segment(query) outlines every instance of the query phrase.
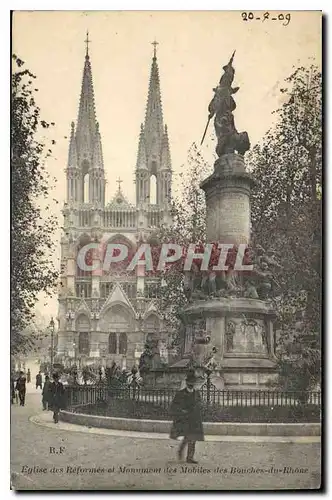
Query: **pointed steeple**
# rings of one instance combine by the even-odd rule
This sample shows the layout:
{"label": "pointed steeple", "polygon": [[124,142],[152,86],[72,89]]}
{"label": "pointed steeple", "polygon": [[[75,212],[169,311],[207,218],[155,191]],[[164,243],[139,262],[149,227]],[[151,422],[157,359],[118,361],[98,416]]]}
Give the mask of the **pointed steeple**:
{"label": "pointed steeple", "polygon": [[99,168],[104,169],[103,158],[102,148],[101,137],[99,130],[99,124],[97,121],[96,126],[96,131],[93,149],[93,156],[92,160],[94,169],[95,168]]}
{"label": "pointed steeple", "polygon": [[138,149],[136,165],[137,170],[138,169],[147,169],[147,164],[146,147],[144,131],[143,124],[141,124]]}
{"label": "pointed steeple", "polygon": [[[144,126],[141,125],[136,166],[136,201],[137,205],[145,204],[149,200],[156,199],[155,205],[164,206],[168,199],[167,195],[170,191],[171,187],[171,160],[167,128],[164,129],[160,87],[159,70],[157,60],[157,52],[156,48],[159,42],[154,41],[152,45],[154,46],[146,110]],[[154,184],[151,183],[152,176],[155,176]]]}
{"label": "pointed steeple", "polygon": [[161,170],[171,170],[171,160],[169,144],[167,125],[165,125],[165,130],[163,136],[161,154]]}
{"label": "pointed steeple", "polygon": [[[92,203],[104,206],[105,194],[105,176],[103,160],[101,137],[96,117],[93,85],[91,65],[89,55],[89,45],[90,41],[87,31],[85,58],[76,130],[74,124],[72,124],[68,163],[68,167],[78,167],[68,173],[68,199],[81,203]],[[86,183],[88,179],[88,189],[86,189]],[[89,176],[87,180],[87,173]]]}
{"label": "pointed steeple", "polygon": [[91,162],[92,160],[92,154],[95,136],[96,134],[96,119],[93,84],[92,76],[92,72],[88,49],[88,43],[90,43],[87,31],[87,38],[85,41],[87,45],[84,65],[82,82],[78,116],[76,131],[76,137],[79,160],[80,163],[85,159]]}
{"label": "pointed steeple", "polygon": [[146,111],[144,127],[147,151],[148,157],[152,154],[157,155],[160,151],[161,142],[163,133],[163,120],[160,85],[158,64],[157,62],[156,49],[157,41],[153,42],[154,50],[150,75],[149,87]]}
{"label": "pointed steeple", "polygon": [[68,167],[77,167],[78,163],[77,154],[76,140],[75,133],[75,125],[73,121],[71,124],[71,132],[69,148],[68,159]]}

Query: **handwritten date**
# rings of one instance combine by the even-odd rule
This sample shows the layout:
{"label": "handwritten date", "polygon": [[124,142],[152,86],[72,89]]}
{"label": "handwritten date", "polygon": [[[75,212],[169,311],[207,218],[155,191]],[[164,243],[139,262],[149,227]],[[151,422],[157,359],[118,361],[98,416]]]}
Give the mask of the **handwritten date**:
{"label": "handwritten date", "polygon": [[289,13],[284,14],[282,13],[276,14],[278,15],[273,14],[273,15],[269,12],[265,12],[262,16],[258,15],[256,15],[252,12],[242,12],[241,14],[243,21],[249,21],[256,20],[264,22],[269,20],[282,22],[282,26],[287,26],[290,22],[291,18],[291,14]]}

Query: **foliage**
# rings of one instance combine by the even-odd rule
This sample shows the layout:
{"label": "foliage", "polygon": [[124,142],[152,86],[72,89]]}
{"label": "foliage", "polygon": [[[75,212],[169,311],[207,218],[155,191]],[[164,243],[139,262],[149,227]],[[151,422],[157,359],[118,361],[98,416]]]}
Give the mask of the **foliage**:
{"label": "foliage", "polygon": [[[51,339],[51,330],[49,325],[41,313],[37,310],[34,315],[33,320],[29,324],[23,331],[22,333],[28,340],[31,344],[29,351],[33,353],[38,353],[38,356],[41,357],[45,356],[50,357]],[[32,338],[33,344],[31,341]]]}
{"label": "foliage", "polygon": [[276,277],[282,292],[275,302],[278,318],[279,341],[277,350],[280,368],[279,385],[290,390],[303,390],[318,383],[320,379],[320,325],[321,291],[321,216],[322,162],[321,73],[313,64],[310,68],[299,67],[286,81],[287,86],[280,91],[285,97],[282,107],[276,111],[277,123],[266,135],[261,144],[255,146],[248,157],[248,163],[252,169],[257,184],[252,192],[252,235],[254,243],[258,243],[267,249],[275,248],[283,267],[276,271]]}
{"label": "foliage", "polygon": [[[33,85],[33,81],[36,77],[27,69],[23,69],[24,62],[14,54],[13,59],[12,92],[11,136],[11,180],[12,184],[11,213],[12,256],[11,263],[11,322],[12,326],[11,341],[11,353],[26,352],[33,346],[33,336],[23,334],[24,329],[30,324],[34,316],[33,309],[39,293],[44,292],[50,296],[57,279],[57,273],[54,269],[50,256],[54,246],[52,236],[56,227],[56,216],[43,217],[42,210],[38,205],[41,199],[47,199],[50,191],[50,177],[46,169],[46,159],[53,153],[47,144],[39,141],[37,137],[43,129],[47,129],[52,125],[41,119],[40,110],[35,101],[36,90]],[[49,211],[49,204],[44,208]]]}
{"label": "foliage", "polygon": [[[210,172],[210,168],[204,159],[197,145],[193,143],[188,153],[188,166],[179,174],[180,188],[171,201],[171,211],[173,222],[171,226],[161,228],[157,236],[160,243],[175,243],[187,249],[190,243],[200,244],[205,241],[205,194],[199,187],[200,183]],[[181,336],[181,322],[179,318],[179,312],[188,301],[184,292],[184,279],[181,262],[165,268],[162,274],[161,299],[158,304],[159,310],[170,332],[173,332],[173,338],[171,342],[171,347],[179,347]]]}

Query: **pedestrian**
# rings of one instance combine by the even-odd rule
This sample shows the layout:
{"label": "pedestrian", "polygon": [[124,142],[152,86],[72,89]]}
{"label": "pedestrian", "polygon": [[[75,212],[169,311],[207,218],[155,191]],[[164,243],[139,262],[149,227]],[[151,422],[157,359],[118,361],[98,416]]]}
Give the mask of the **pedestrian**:
{"label": "pedestrian", "polygon": [[30,383],[31,381],[31,374],[30,369],[28,369],[27,374],[27,383]]}
{"label": "pedestrian", "polygon": [[186,463],[194,464],[199,463],[194,459],[195,447],[196,441],[204,441],[204,435],[201,412],[201,400],[199,391],[194,389],[196,378],[194,373],[191,372],[187,374],[185,388],[177,392],[171,405],[170,413],[173,418],[173,422],[170,434],[170,439],[176,439],[180,436],[183,436],[183,439],[178,450],[178,459],[181,460],[183,459],[184,450],[186,445],[188,446]]}
{"label": "pedestrian", "polygon": [[39,372],[36,376],[36,388],[37,390],[39,386],[42,390],[42,375],[40,370]]}
{"label": "pedestrian", "polygon": [[20,406],[24,406],[25,405],[26,385],[26,378],[23,371],[20,371],[19,377],[18,378],[16,382],[16,389],[18,392],[20,402]]}
{"label": "pedestrian", "polygon": [[50,405],[53,412],[53,417],[54,423],[58,423],[59,411],[63,407],[64,401],[64,388],[63,384],[59,380],[59,376],[56,372],[53,375],[53,381],[50,385],[49,396],[50,394]]}
{"label": "pedestrian", "polygon": [[11,385],[11,404],[14,404],[15,400],[15,380],[14,375],[15,374],[11,373],[11,381],[10,379]]}
{"label": "pedestrian", "polygon": [[51,383],[48,375],[46,375],[44,385],[42,391],[42,400],[43,410],[48,410],[49,403],[50,399],[50,387]]}
{"label": "pedestrian", "polygon": [[87,385],[88,377],[89,379],[88,369],[87,367],[83,367],[82,372],[82,377],[84,385]]}

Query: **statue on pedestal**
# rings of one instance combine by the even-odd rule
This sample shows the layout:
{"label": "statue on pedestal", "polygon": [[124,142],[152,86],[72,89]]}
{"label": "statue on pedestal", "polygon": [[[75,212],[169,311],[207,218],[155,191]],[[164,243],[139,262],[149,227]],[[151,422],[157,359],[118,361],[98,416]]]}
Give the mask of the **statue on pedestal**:
{"label": "statue on pedestal", "polygon": [[139,365],[139,369],[140,373],[148,372],[152,369],[160,368],[161,366],[160,352],[159,347],[159,343],[158,339],[154,338],[148,334],[144,348],[144,350],[140,357]]}
{"label": "statue on pedestal", "polygon": [[276,270],[281,267],[277,259],[277,254],[273,249],[266,251],[264,249],[261,245],[257,245],[252,252],[252,259],[254,267],[253,278],[251,281],[255,288],[260,299],[265,300],[278,293],[280,287],[274,276]]}
{"label": "statue on pedestal", "polygon": [[203,143],[209,122],[215,115],[214,123],[215,131],[218,141],[216,152],[219,158],[224,154],[237,152],[242,155],[250,148],[249,138],[247,132],[238,132],[235,126],[233,112],[236,108],[236,104],[232,96],[239,90],[239,87],[232,87],[235,71],[232,65],[235,53],[235,50],[228,64],[223,67],[224,72],[217,87],[213,89],[215,94],[208,108],[209,113],[207,125],[202,139],[201,144]]}

